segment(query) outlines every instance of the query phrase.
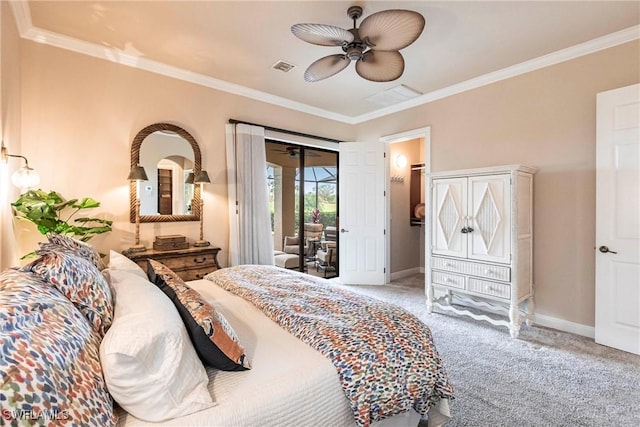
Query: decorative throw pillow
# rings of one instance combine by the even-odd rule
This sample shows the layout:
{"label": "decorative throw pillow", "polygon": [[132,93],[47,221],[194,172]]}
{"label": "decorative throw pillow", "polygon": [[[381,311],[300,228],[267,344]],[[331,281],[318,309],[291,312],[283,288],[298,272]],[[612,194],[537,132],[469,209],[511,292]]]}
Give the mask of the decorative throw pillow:
{"label": "decorative throw pillow", "polygon": [[115,269],[110,271],[111,280],[118,296],[113,323],[100,345],[100,354],[105,379],[110,393],[123,409],[142,420],[156,422],[186,415],[212,406],[213,402],[207,388],[208,376],[191,343],[184,325],[175,307],[165,294],[147,280],[134,273]]}
{"label": "decorative throw pillow", "polygon": [[22,268],[23,271],[33,271],[45,282],[56,288],[83,313],[93,326],[95,331],[102,337],[112,323],[113,309],[111,293],[107,282],[104,277],[91,261],[76,255],[67,250],[58,250],[42,245],[47,248],[36,251],[40,258]]}
{"label": "decorative throw pillow", "polygon": [[147,280],[147,274],[140,266],[130,259],[118,252],[111,250],[109,255],[109,259],[108,270],[115,270],[127,272],[134,274]]}
{"label": "decorative throw pillow", "polygon": [[228,322],[221,313],[217,312],[199,293],[191,288],[169,268],[154,260],[149,260],[148,269],[149,279],[169,297],[176,307],[186,327],[197,353],[205,364],[226,371],[236,371],[250,369],[251,367],[237,336]]}
{"label": "decorative throw pillow", "polygon": [[49,242],[67,248],[80,256],[90,260],[99,270],[103,270],[106,267],[100,254],[89,244],[75,239],[69,236],[58,234],[53,234],[48,236]]}
{"label": "decorative throw pillow", "polygon": [[6,270],[0,274],[0,425],[23,425],[114,426],[113,403],[103,378],[99,355],[99,340],[85,317],[56,289],[44,283],[34,273]]}

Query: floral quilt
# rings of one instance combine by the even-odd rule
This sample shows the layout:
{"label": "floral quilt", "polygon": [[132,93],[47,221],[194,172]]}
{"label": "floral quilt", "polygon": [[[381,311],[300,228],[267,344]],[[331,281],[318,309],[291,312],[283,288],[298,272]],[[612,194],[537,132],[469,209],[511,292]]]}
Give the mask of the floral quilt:
{"label": "floral quilt", "polygon": [[224,289],[249,301],[280,326],[330,359],[336,369],[346,396],[350,403],[356,421],[359,426],[368,426],[372,423],[413,408],[422,416],[442,399],[453,399],[453,389],[433,342],[429,328],[415,316],[399,307],[354,293],[319,279],[270,266],[246,265],[217,270],[205,277]]}

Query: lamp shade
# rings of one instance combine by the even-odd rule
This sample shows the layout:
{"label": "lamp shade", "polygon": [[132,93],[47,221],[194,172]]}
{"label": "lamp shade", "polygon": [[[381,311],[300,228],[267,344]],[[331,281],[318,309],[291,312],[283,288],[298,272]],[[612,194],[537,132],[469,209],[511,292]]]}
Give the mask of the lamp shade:
{"label": "lamp shade", "polygon": [[144,181],[148,180],[147,174],[146,173],[143,167],[139,165],[135,165],[131,170],[127,179],[130,181]]}
{"label": "lamp shade", "polygon": [[13,184],[17,187],[24,191],[28,190],[37,186],[40,182],[40,178],[38,173],[27,165],[25,165],[13,173],[11,179]]}
{"label": "lamp shade", "polygon": [[204,184],[209,183],[211,182],[207,172],[204,170],[202,170],[194,175],[194,183],[197,184]]}
{"label": "lamp shade", "polygon": [[189,172],[186,179],[185,180],[185,184],[194,184],[194,174],[193,172]]}

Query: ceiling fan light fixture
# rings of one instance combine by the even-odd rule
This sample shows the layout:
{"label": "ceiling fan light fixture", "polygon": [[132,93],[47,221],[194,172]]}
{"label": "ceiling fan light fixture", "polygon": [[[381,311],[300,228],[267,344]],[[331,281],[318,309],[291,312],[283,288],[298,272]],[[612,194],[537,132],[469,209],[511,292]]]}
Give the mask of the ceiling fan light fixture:
{"label": "ceiling fan light fixture", "polygon": [[363,56],[363,48],[358,46],[350,46],[352,45],[348,46],[346,50],[346,54],[349,59],[353,61],[356,60],[360,60]]}
{"label": "ceiling fan light fixture", "polygon": [[404,73],[404,60],[399,50],[415,42],[424,29],[425,21],[422,15],[413,11],[396,9],[377,12],[364,19],[358,29],[355,21],[362,16],[362,8],[358,6],[351,6],[346,13],[353,21],[353,29],[345,30],[331,25],[315,24],[296,24],[291,27],[292,33],[301,40],[317,45],[342,47],[344,54],[332,55],[319,59],[310,65],[305,72],[304,77],[306,82],[316,82],[332,76],[343,70],[352,61],[356,61],[356,72],[365,79],[376,82],[385,82],[395,80]]}

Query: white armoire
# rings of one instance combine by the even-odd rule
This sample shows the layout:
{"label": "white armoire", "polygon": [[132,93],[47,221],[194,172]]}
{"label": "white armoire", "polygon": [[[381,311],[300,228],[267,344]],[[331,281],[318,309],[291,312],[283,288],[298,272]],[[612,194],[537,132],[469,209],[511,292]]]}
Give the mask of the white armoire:
{"label": "white armoire", "polygon": [[[433,173],[429,174],[429,187],[432,194],[429,224],[430,248],[427,252],[426,269],[427,305],[430,314],[434,307],[508,327],[512,337],[517,338],[523,322],[531,323],[533,316],[532,246],[533,240],[532,205],[534,168],[521,165],[504,166]],[[468,310],[469,305],[475,307],[473,311]]]}

